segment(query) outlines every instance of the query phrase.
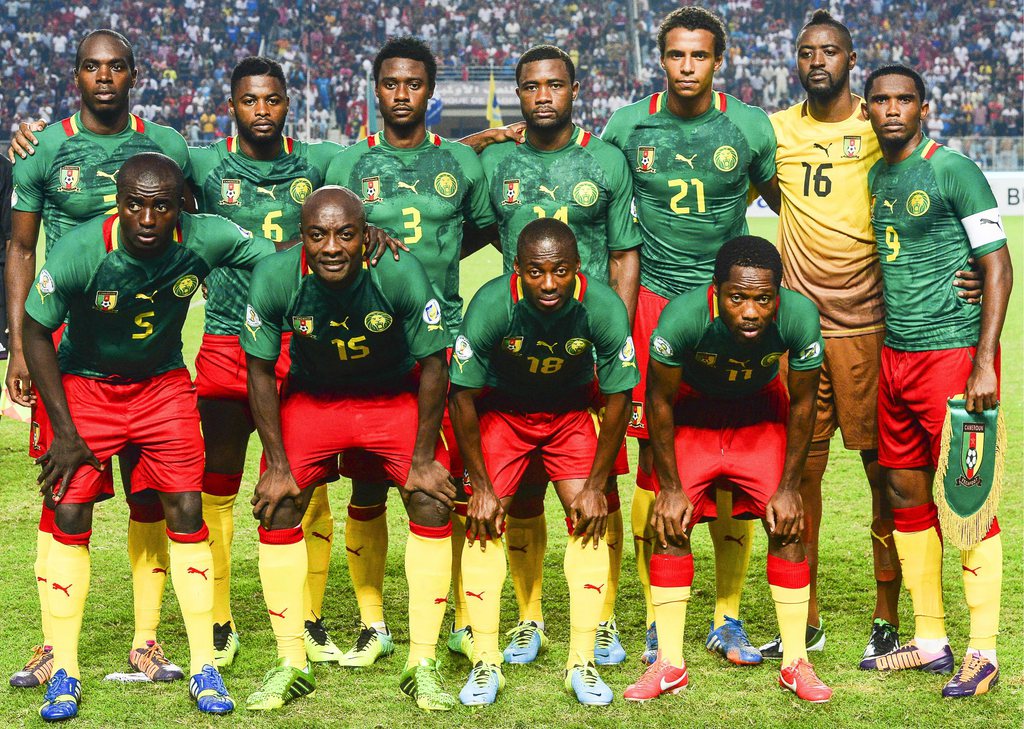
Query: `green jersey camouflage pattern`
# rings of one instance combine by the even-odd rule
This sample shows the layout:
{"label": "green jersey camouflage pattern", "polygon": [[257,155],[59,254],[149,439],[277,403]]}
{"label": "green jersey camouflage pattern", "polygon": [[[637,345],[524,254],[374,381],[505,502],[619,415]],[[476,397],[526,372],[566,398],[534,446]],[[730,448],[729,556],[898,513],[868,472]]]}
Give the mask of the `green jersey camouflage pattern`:
{"label": "green jersey camouflage pattern", "polygon": [[630,391],[640,382],[625,304],[607,284],[578,275],[573,298],[555,312],[541,312],[524,298],[521,281],[516,274],[506,274],[485,284],[470,302],[462,333],[456,339],[450,371],[451,383],[470,388],[493,387],[486,397],[490,407],[516,412],[557,412],[587,408],[591,403],[596,360],[599,390],[606,394]]}
{"label": "green jersey camouflage pattern", "polygon": [[952,285],[956,271],[968,268],[968,256],[979,258],[1007,245],[994,195],[983,173],[971,160],[925,137],[907,159],[891,166],[881,159],[869,171],[872,222],[882,268],[886,314],[886,345],[900,350],[915,351],[949,349],[976,345],[980,334],[981,307],[964,303]]}
{"label": "green jersey camouflage pattern", "polygon": [[[327,167],[343,147],[331,142],[307,143],[284,137],[281,155],[272,161],[254,160],[241,151],[236,137],[229,137],[207,147],[190,149],[193,168],[192,186],[200,212],[218,214],[275,242],[299,239],[300,207],[307,196],[323,184]],[[239,335],[239,323],[244,319],[247,292],[251,277],[251,272],[228,268],[217,268],[207,278],[208,296],[206,307],[205,332],[217,335]]]}
{"label": "green jersey camouflage pattern", "polygon": [[116,381],[140,381],[183,366],[181,334],[191,298],[210,271],[217,266],[235,266],[248,269],[276,250],[272,241],[253,237],[247,231],[220,216],[182,214],[174,234],[175,241],[164,254],[153,260],[138,259],[128,253],[120,242],[119,215],[103,216],[76,227],[54,244],[26,302],[26,314],[49,329],[56,330],[67,316],[68,324],[57,351],[61,372]]}
{"label": "green jersey camouflage pattern", "polygon": [[145,152],[160,152],[174,159],[188,177],[191,172],[187,145],[179,132],[132,115],[124,131],[111,135],[96,134],[83,127],[77,114],[51,125],[36,135],[39,142],[34,155],[16,162],[13,170],[15,187],[12,203],[13,210],[40,213],[46,238],[46,252],[73,227],[99,216],[116,213],[116,176],[123,163],[132,156]]}
{"label": "green jersey camouflage pattern", "polygon": [[459,269],[464,221],[482,229],[494,223],[494,217],[488,201],[479,159],[468,146],[429,133],[421,144],[411,149],[397,148],[388,143],[381,131],[339,154],[328,169],[326,184],[346,186],[362,198],[368,222],[386,231],[405,244],[422,264],[441,304],[445,322],[452,335],[458,330],[462,317],[463,302],[459,292]]}
{"label": "green jersey camouflage pattern", "polygon": [[537,218],[553,217],[569,225],[577,238],[582,272],[592,280],[607,281],[609,274],[609,251],[634,249],[641,244],[640,233],[630,210],[633,195],[632,182],[628,167],[617,149],[577,127],[570,142],[564,148],[544,152],[526,142],[493,144],[486,148],[481,156],[491,201],[498,214],[504,271],[510,274],[515,257],[518,237],[524,226]]}
{"label": "green jersey camouflage pattern", "polygon": [[668,366],[681,367],[683,380],[696,390],[711,397],[735,399],[757,392],[777,376],[779,359],[788,352],[790,369],[800,371],[812,370],[822,365],[825,345],[821,334],[819,313],[814,304],[802,294],[781,288],[775,319],[759,341],[747,345],[737,342],[718,314],[717,299],[710,285],[682,295],[672,300],[663,311],[650,342],[650,358]]}
{"label": "green jersey camouflage pattern", "polygon": [[364,263],[353,283],[342,291],[331,290],[322,283],[307,265],[303,246],[299,245],[277,254],[255,268],[249,293],[249,301],[240,338],[242,348],[250,355],[275,362],[280,354],[282,331],[293,331],[288,387],[310,392],[363,393],[409,389],[408,377],[416,361],[447,348],[450,339],[443,324],[442,310],[420,261],[409,255],[397,260],[385,255],[374,268]]}
{"label": "green jersey camouflage pattern", "polygon": [[715,256],[723,243],[747,232],[746,217],[748,186],[770,180],[775,174],[776,139],[769,118],[761,109],[747,105],[728,95],[714,91],[710,110],[692,119],[679,118],[667,108],[666,92],[660,92],[614,112],[602,136],[625,154],[632,171],[635,211],[642,233],[640,284],[667,299],[702,286],[712,279]]}

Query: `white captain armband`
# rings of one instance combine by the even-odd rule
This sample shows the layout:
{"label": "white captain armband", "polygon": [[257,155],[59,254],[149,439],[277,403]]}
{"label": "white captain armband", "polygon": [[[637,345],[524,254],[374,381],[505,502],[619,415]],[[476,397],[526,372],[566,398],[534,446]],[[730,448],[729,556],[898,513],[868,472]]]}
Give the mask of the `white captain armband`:
{"label": "white captain armband", "polygon": [[961,222],[967,234],[972,251],[991,243],[1006,239],[1006,235],[998,209],[994,208],[966,217]]}

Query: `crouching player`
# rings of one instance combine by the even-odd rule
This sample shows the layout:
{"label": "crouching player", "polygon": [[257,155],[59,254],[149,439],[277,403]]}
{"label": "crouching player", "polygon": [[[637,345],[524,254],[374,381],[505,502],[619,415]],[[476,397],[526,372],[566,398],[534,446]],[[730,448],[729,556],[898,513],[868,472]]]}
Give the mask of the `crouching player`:
{"label": "crouching player", "polygon": [[[247,268],[274,251],[274,243],[255,237],[221,217],[181,214],[184,177],[176,162],[161,154],[146,153],[133,156],[122,166],[117,179],[117,214],[97,218],[72,230],[54,245],[27,301],[24,334],[26,359],[54,425],[53,444],[41,458],[43,493],[56,504],[54,538],[48,557],[55,669],[39,714],[48,722],[76,717],[81,693],[77,648],[90,577],[89,545],[94,502],[109,496],[109,479],[102,479],[112,457],[130,446],[139,454],[132,478],[132,491],[152,489],[158,493],[166,515],[171,575],[189,641],[192,676],[188,691],[203,713],[229,713],[235,706],[213,664],[212,617],[213,587],[212,556],[202,510],[203,445],[195,391],[182,358],[181,332],[192,296],[211,269],[218,266]],[[56,354],[50,336],[66,319],[68,325]]]}
{"label": "crouching player", "polygon": [[[762,519],[768,536],[767,576],[775,604],[784,651],[779,683],[805,701],[827,702],[833,691],[817,678],[807,658],[804,637],[809,600],[809,568],[799,536],[803,522],[799,483],[809,447],[815,412],[815,397],[824,350],[817,309],[805,296],[781,288],[782,266],[778,251],[764,239],[743,235],[724,244],[716,256],[713,285],[681,295],[667,305],[650,340],[647,403],[658,490],[651,523],[657,536],[650,567],[652,596],[660,643],[659,659],[623,694],[627,700],[644,701],[681,690],[689,682],[682,654],[684,619],[694,572],[689,533],[695,523],[717,518],[715,490],[719,483],[733,488],[733,517]],[[778,376],[778,359],[789,354],[789,376],[785,386]]]}
{"label": "crouching player", "polygon": [[[451,509],[455,492],[447,470],[447,452],[438,438],[448,382],[446,356],[447,340],[439,306],[422,265],[411,255],[397,261],[386,255],[374,269],[364,262],[365,216],[361,201],[345,188],[329,186],[312,193],[303,204],[300,226],[302,244],[272,257],[254,271],[241,341],[247,355],[249,403],[263,445],[266,465],[252,501],[259,526],[259,569],[267,607],[277,641],[279,662],[247,702],[247,709],[272,710],[316,688],[303,643],[303,598],[308,556],[301,521],[316,486],[338,479],[338,455],[359,448],[382,460],[388,479],[399,485],[410,520],[405,569],[409,584],[410,656],[400,681],[402,690],[426,710],[450,710],[456,699],[443,691],[435,661],[435,648],[451,584]],[[284,328],[292,332],[290,371],[279,399],[274,371]]]}
{"label": "crouching player", "polygon": [[[498,639],[500,596],[506,573],[506,559],[501,539],[505,512],[532,457],[540,458],[566,512],[569,537],[563,564],[570,594],[570,644],[564,684],[585,705],[608,705],[614,696],[594,666],[594,644],[609,579],[609,552],[598,545],[605,532],[608,511],[604,489],[624,437],[631,392],[639,380],[625,304],[607,284],[582,277],[576,239],[568,226],[551,217],[527,223],[518,237],[514,273],[490,281],[474,297],[453,353],[449,409],[468,474],[467,541],[462,564],[463,583],[475,642],[474,667],[459,697],[464,705],[492,704],[504,683]],[[603,425],[598,433],[596,414],[591,409],[597,383],[606,403]]]}

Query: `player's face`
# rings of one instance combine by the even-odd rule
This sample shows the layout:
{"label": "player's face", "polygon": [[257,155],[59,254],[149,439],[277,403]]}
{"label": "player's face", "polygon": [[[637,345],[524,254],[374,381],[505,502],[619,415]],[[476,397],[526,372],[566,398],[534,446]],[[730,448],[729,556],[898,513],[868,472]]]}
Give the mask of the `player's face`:
{"label": "player's face", "polygon": [[867,113],[873,129],[881,144],[890,147],[905,144],[917,136],[921,128],[921,121],[927,117],[928,103],[922,103],[913,80],[905,76],[893,74],[879,77],[873,83],[870,95],[865,104]]}
{"label": "player's face", "polygon": [[121,112],[127,107],[130,90],[136,85],[137,71],[130,68],[125,45],[116,39],[105,35],[95,35],[87,40],[81,49],[82,61],[79,67],[74,73],[76,84],[81,94],[83,105],[93,113],[100,116],[107,116]]}
{"label": "player's face", "polygon": [[178,222],[183,202],[174,184],[155,175],[140,175],[136,181],[117,195],[117,202],[122,244],[128,253],[137,258],[145,259],[158,257],[172,244],[174,230]]}
{"label": "player's face", "polygon": [[670,94],[686,99],[694,99],[710,93],[715,72],[720,68],[723,59],[714,55],[714,35],[708,30],[691,30],[684,28],[675,28],[667,34],[665,41],[665,50],[661,59],[661,64],[666,74],[667,88]]}
{"label": "player's face", "polygon": [[514,270],[520,276],[524,295],[528,302],[541,312],[553,312],[561,308],[572,297],[576,281],[576,275],[580,269],[580,259],[569,252],[564,245],[554,241],[541,241],[526,248],[522,258],[517,256],[514,262]]}
{"label": "player's face", "polygon": [[289,98],[281,81],[271,76],[263,75],[241,78],[235,88],[230,103],[230,113],[237,123],[240,135],[246,138],[250,143],[265,144],[280,139],[289,108]]}
{"label": "player's face", "polygon": [[358,273],[362,265],[365,228],[365,222],[353,211],[342,204],[326,201],[307,219],[304,214],[300,231],[308,265],[314,274],[330,288],[345,288]]}
{"label": "player's face", "polygon": [[749,267],[733,266],[726,282],[715,286],[720,316],[736,341],[741,344],[753,344],[761,338],[774,317],[777,308],[778,288],[773,282],[771,273],[768,269]]}
{"label": "player's face", "polygon": [[579,89],[579,83],[570,83],[568,69],[563,61],[556,59],[546,59],[525,64],[522,68],[516,92],[520,100],[522,115],[529,128],[540,129],[562,128],[571,122],[572,106]]}
{"label": "player's face", "polygon": [[836,28],[820,26],[812,26],[799,36],[797,51],[797,65],[800,82],[808,95],[824,99],[831,99],[848,87],[850,70],[854,67],[856,60],[856,53],[846,51],[845,40]]}
{"label": "player's face", "polygon": [[428,101],[434,93],[429,84],[426,66],[422,62],[404,58],[389,58],[382,63],[376,88],[376,93],[381,114],[385,125],[403,127],[423,124],[425,118]]}

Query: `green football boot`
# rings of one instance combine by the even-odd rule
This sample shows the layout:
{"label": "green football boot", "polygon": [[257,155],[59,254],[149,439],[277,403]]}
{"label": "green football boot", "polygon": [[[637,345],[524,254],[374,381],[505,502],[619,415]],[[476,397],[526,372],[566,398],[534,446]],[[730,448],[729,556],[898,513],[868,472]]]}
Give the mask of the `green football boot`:
{"label": "green football boot", "polygon": [[400,677],[400,687],[403,692],[415,700],[418,707],[426,711],[448,711],[454,708],[457,702],[454,696],[444,690],[442,680],[438,670],[436,660],[423,658],[420,662],[407,668]]}
{"label": "green football boot", "polygon": [[246,708],[255,711],[263,711],[279,709],[292,700],[304,696],[312,696],[315,692],[315,680],[309,663],[302,669],[289,665],[286,659],[280,658],[276,667],[267,672],[261,686],[246,699]]}
{"label": "green football boot", "polygon": [[384,632],[363,624],[355,645],[338,659],[338,664],[343,667],[361,668],[370,666],[380,658],[393,654],[394,648],[393,636],[385,626]]}

